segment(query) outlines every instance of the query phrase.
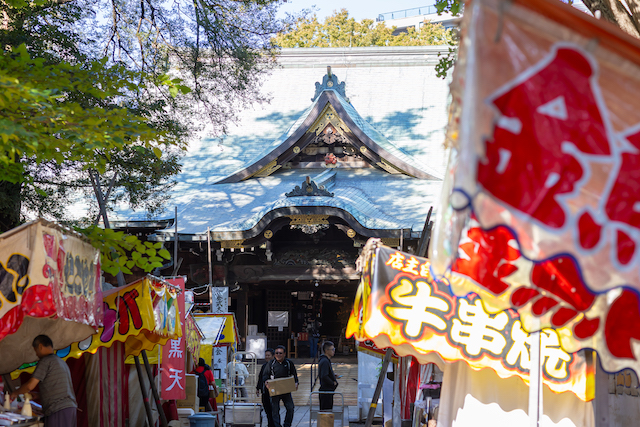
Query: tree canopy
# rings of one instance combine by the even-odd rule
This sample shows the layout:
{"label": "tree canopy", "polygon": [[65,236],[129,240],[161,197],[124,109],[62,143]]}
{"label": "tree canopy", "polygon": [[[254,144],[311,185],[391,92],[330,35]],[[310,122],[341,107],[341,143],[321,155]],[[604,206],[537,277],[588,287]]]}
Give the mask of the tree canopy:
{"label": "tree canopy", "polygon": [[278,0],[177,0],[170,2],[159,0],[3,0],[1,4],[0,41],[0,125],[0,232],[15,227],[25,219],[25,212],[64,222],[70,220],[68,207],[73,203],[94,205],[92,216],[78,227],[101,249],[103,269],[112,274],[122,271],[129,274],[134,266],[147,271],[161,266],[169,254],[160,243],[139,242],[138,237],[96,227],[100,216],[108,229],[107,214],[110,202],[119,201],[152,212],[162,207],[174,177],[180,170],[180,158],[189,138],[205,127],[209,135],[221,135],[240,109],[252,103],[265,101],[259,93],[261,77],[275,64],[275,50],[269,38],[284,26],[276,17]]}
{"label": "tree canopy", "polygon": [[289,48],[296,47],[349,47],[372,46],[411,46],[452,44],[452,33],[439,24],[424,23],[419,30],[411,27],[406,31],[394,35],[395,28],[388,28],[383,22],[376,23],[370,19],[364,19],[359,22],[349,16],[347,9],[342,9],[327,17],[323,23],[319,22],[316,15],[308,17],[301,17],[274,38],[273,43],[281,47]]}
{"label": "tree canopy", "polygon": [[269,38],[284,26],[275,16],[278,0],[207,0],[166,2],[158,0],[129,1],[125,0],[4,0],[1,7],[3,20],[0,26],[0,84],[3,89],[0,100],[0,230],[15,227],[20,220],[20,212],[30,211],[57,220],[69,219],[65,209],[78,188],[91,194],[92,185],[89,173],[93,171],[104,187],[113,189],[111,198],[153,211],[161,206],[173,176],[180,171],[179,159],[189,137],[205,127],[210,135],[221,135],[240,109],[255,102],[266,101],[259,93],[260,79],[274,64],[276,52]]}

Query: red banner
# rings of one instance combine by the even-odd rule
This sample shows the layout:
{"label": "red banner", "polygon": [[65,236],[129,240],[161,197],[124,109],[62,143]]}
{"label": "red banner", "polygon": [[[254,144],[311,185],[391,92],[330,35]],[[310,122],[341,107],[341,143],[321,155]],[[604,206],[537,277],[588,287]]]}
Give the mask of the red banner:
{"label": "red banner", "polygon": [[182,329],[182,336],[176,339],[171,339],[163,346],[162,361],[161,396],[162,400],[179,400],[186,399],[186,392],[185,388],[186,382],[186,363],[185,350],[186,352],[185,339],[186,335],[185,328],[185,302],[184,295],[185,285],[184,278],[180,277],[166,280],[173,285],[179,286],[182,291],[178,296],[178,303],[180,318],[180,326]]}
{"label": "red banner", "polygon": [[[517,310],[524,329],[530,332],[549,327],[556,329],[563,349],[570,353],[583,349],[596,349],[603,368],[611,373],[630,367],[640,372],[640,274],[640,68],[640,43],[623,32],[556,0],[475,0],[465,9],[460,54],[453,76],[448,145],[452,147],[451,161],[443,185],[443,207],[439,209],[431,256],[435,275],[451,275],[452,292],[461,298],[471,292],[478,294],[491,314],[510,308]],[[598,49],[590,47],[596,39]]]}

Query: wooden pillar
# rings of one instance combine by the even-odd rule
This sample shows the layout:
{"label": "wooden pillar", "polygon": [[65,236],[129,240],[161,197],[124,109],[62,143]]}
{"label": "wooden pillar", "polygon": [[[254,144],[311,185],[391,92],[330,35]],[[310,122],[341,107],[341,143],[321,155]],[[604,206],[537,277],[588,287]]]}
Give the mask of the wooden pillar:
{"label": "wooden pillar", "polygon": [[[247,330],[248,298],[248,290],[242,290],[238,291],[237,304],[236,317],[238,325],[239,334],[241,338],[246,340]],[[246,350],[246,342],[244,347]]]}

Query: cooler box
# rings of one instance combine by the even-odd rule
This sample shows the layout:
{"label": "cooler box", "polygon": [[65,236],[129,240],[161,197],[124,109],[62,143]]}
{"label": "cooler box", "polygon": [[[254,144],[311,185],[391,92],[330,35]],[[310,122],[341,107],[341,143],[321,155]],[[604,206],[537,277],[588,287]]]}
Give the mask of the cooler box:
{"label": "cooler box", "polygon": [[231,404],[226,404],[224,407],[224,416],[225,424],[238,425],[254,425],[261,422],[261,414],[262,406],[259,404],[243,402],[234,402]]}
{"label": "cooler box", "polygon": [[193,415],[195,413],[193,409],[189,408],[178,408],[177,411],[180,424],[180,427],[190,427],[190,422],[189,417]]}
{"label": "cooler box", "polygon": [[268,384],[269,392],[270,396],[276,396],[296,391],[296,387],[294,377],[293,376],[289,377],[276,379],[268,379],[269,386]]}
{"label": "cooler box", "polygon": [[216,427],[215,425],[216,417],[210,414],[206,413],[196,413],[196,414],[189,416],[190,427]]}

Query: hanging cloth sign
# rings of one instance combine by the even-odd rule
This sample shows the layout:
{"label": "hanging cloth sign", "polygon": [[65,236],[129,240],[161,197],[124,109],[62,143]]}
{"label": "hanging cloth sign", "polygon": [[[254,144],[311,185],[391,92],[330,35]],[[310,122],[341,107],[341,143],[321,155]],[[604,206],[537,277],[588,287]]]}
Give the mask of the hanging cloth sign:
{"label": "hanging cloth sign", "polygon": [[433,271],[440,276],[452,271],[462,282],[451,279],[457,296],[476,291],[492,311],[511,307],[518,310],[526,329],[531,331],[546,327],[557,328],[564,349],[570,352],[583,347],[597,348],[603,368],[612,372],[626,367],[639,368],[640,347],[635,343],[640,337],[640,125],[640,41],[563,3],[550,0],[473,0],[465,10],[463,29],[464,38],[452,84],[451,120],[448,131],[451,158],[432,247]]}
{"label": "hanging cloth sign", "polygon": [[184,312],[185,300],[184,296],[185,282],[183,277],[176,277],[178,278],[167,279],[168,282],[179,287],[182,292],[177,296],[180,313],[178,326],[176,327],[182,332],[180,337],[169,339],[162,349],[161,399],[165,400],[181,400],[186,399],[186,347],[185,343],[186,339]]}
{"label": "hanging cloth sign", "polygon": [[[370,279],[361,281],[353,311],[347,327],[347,337],[353,336],[360,341],[369,339],[379,348],[391,347],[401,356],[413,355],[422,363],[438,363],[438,358],[433,357],[435,352],[446,361],[464,360],[474,369],[491,368],[502,378],[518,376],[528,383],[530,364],[530,354],[531,336],[523,330],[521,321],[515,311],[507,310],[492,314],[487,311],[476,293],[460,298],[453,295],[446,283],[434,281],[429,272],[430,264],[428,260],[380,245],[366,263],[364,276]],[[592,376],[588,376],[586,360],[582,353],[569,354],[560,347],[560,338],[554,329],[544,329],[541,333],[541,354],[543,383],[555,392],[571,391],[583,400],[593,399]]]}
{"label": "hanging cloth sign", "polygon": [[82,340],[93,334],[102,323],[102,294],[100,284],[99,252],[81,235],[73,231],[43,220],[39,220],[21,226],[0,235],[0,355],[0,373],[9,373],[24,363],[38,361],[31,345],[33,338],[40,334],[48,334],[57,348],[65,347],[73,342]]}
{"label": "hanging cloth sign", "polygon": [[192,314],[189,314],[185,320],[186,347],[193,359],[193,360],[197,362],[200,349],[201,341],[204,337],[201,332],[194,320]]}

